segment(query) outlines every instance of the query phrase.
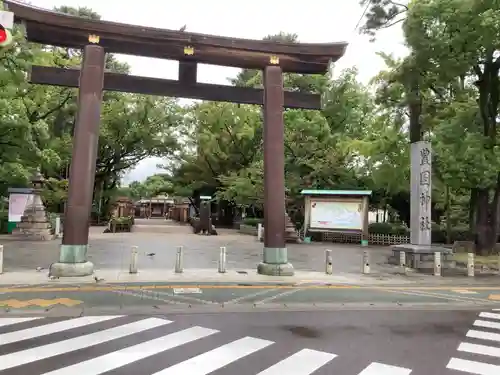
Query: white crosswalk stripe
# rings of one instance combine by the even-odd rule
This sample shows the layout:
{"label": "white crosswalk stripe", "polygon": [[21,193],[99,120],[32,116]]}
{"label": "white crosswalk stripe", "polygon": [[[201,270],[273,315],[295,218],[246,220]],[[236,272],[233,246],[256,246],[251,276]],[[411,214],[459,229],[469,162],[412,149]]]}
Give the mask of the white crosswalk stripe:
{"label": "white crosswalk stripe", "polygon": [[0,327],[2,327],[19,323],[32,321],[38,319],[40,319],[40,317],[32,317],[28,318],[2,318],[0,321]]}
{"label": "white crosswalk stripe", "polygon": [[479,315],[479,317],[493,319],[499,319],[500,321],[500,314],[496,313],[485,312],[481,312]]}
{"label": "white crosswalk stripe", "polygon": [[[474,328],[483,328],[488,330],[471,329],[466,333],[466,337],[478,341],[482,340],[485,343],[464,342],[460,343],[457,350],[461,353],[467,354],[475,357],[471,359],[452,357],[447,365],[447,369],[478,375],[500,375],[500,322],[494,320],[500,320],[500,314],[488,312],[480,312],[479,317],[484,319],[478,319],[473,322]],[[493,311],[500,311],[500,309],[493,309]],[[491,363],[496,361],[498,364]],[[493,319],[491,320],[483,320],[485,319]]]}
{"label": "white crosswalk stripe", "polygon": [[300,351],[261,372],[257,375],[280,375],[284,374],[293,375],[308,375],[315,371],[336,357],[337,355],[308,349],[304,349]]}
{"label": "white crosswalk stripe", "polygon": [[[47,322],[42,318],[0,318],[0,373],[7,375],[26,373],[33,375],[98,375],[117,370],[126,374],[138,372],[136,366],[132,372],[127,372],[128,366],[156,363],[147,360],[154,356],[160,366],[144,375],[216,375],[218,371],[228,366],[237,366],[237,362],[247,357],[258,367],[260,353],[278,347],[278,343],[260,338],[245,337],[227,342],[218,330],[198,326],[177,330],[172,321],[157,317],[142,318],[118,316],[90,316],[51,322]],[[253,373],[259,375],[311,375],[321,368],[328,366],[328,373],[335,374],[336,354],[304,348],[289,354],[285,359],[281,356],[264,370],[262,366]],[[374,362],[359,370],[345,375],[411,375],[412,369]],[[210,344],[211,337],[216,335],[227,343],[219,342],[219,346],[211,345],[193,355],[186,354],[184,358],[179,358],[179,353],[169,357],[168,350],[183,350],[200,340],[206,345]],[[473,347],[464,347],[464,351],[483,350]],[[491,350],[492,357],[499,355]],[[28,371],[22,369],[32,364]],[[139,343],[128,343],[139,339]],[[165,332],[165,327],[171,333]],[[44,364],[39,366],[38,361]]]}
{"label": "white crosswalk stripe", "polygon": [[387,365],[379,363],[372,363],[358,375],[409,375],[412,371],[409,369]]}
{"label": "white crosswalk stripe", "polygon": [[71,375],[75,374],[82,375],[100,374],[121,367],[139,360],[162,352],[167,350],[213,334],[219,331],[198,327],[193,327],[188,329],[170,334],[165,336],[117,351],[67,367],[44,374],[45,375]]}

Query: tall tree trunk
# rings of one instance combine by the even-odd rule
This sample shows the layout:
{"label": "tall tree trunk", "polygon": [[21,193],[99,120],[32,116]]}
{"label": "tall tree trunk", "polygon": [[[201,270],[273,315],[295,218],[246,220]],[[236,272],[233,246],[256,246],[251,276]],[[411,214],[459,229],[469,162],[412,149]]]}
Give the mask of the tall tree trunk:
{"label": "tall tree trunk", "polygon": [[500,173],[497,178],[497,182],[493,194],[493,198],[490,203],[490,189],[477,189],[477,206],[476,226],[477,236],[476,245],[477,253],[481,255],[490,255],[495,249],[499,231],[500,196]]}
{"label": "tall tree trunk", "polygon": [[476,230],[477,208],[477,189],[473,187],[470,191],[469,212],[469,231],[473,239],[476,235]]}
{"label": "tall tree trunk", "polygon": [[483,255],[488,252],[489,242],[488,244],[489,232],[489,193],[488,189],[477,189],[476,204],[476,250],[478,254]]}
{"label": "tall tree trunk", "polygon": [[450,189],[448,185],[446,185],[445,190],[445,200],[446,220],[446,243],[449,244],[451,243],[451,222],[450,217],[451,213],[450,200]]}

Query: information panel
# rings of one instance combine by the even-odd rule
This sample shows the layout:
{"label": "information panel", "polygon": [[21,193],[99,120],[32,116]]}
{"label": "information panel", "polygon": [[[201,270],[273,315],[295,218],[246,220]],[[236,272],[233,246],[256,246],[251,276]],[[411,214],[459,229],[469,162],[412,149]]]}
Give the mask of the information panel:
{"label": "information panel", "polygon": [[347,202],[335,201],[331,202],[323,201],[315,201],[311,201],[310,228],[325,229],[339,229],[362,230],[363,226],[362,215],[362,202]]}
{"label": "information panel", "polygon": [[11,193],[9,196],[9,200],[8,221],[11,222],[20,222],[26,208],[29,202],[29,199],[33,196],[30,194],[23,194]]}

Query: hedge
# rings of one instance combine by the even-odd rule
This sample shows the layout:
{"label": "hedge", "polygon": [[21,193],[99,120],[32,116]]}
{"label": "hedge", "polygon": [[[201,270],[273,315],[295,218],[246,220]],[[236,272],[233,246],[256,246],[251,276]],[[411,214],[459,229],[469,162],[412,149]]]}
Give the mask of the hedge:
{"label": "hedge", "polygon": [[[370,223],[369,226],[369,233],[374,234],[401,235],[405,235],[410,236],[410,229],[404,226],[405,225],[386,223]],[[456,227],[451,230],[451,242],[458,241],[463,241],[472,240],[472,237],[467,227]],[[447,238],[446,230],[437,225],[433,224],[431,233],[432,243],[445,243]]]}
{"label": "hedge", "polygon": [[259,223],[263,223],[264,218],[248,218],[248,217],[242,220],[242,224],[254,227],[257,227]]}
{"label": "hedge", "polygon": [[7,234],[8,232],[8,211],[0,211],[0,234]]}
{"label": "hedge", "polygon": [[[371,223],[369,226],[369,233],[372,234],[396,235],[401,236],[405,235],[410,236],[410,230],[404,224],[382,223]],[[471,236],[467,227],[454,227],[451,232],[451,242],[458,241],[464,241],[471,240],[472,236]],[[439,226],[434,224],[432,227],[432,243],[446,243],[447,236],[445,230]],[[254,227],[263,222],[263,218],[254,218],[248,217],[242,220],[242,224]],[[313,241],[321,241],[322,235],[319,233],[309,233]]]}

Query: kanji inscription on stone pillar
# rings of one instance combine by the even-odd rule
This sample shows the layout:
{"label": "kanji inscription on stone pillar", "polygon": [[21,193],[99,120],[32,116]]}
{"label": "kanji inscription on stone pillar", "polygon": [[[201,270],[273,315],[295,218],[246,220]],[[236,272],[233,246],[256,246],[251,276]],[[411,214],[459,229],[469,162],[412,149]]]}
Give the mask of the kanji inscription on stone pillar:
{"label": "kanji inscription on stone pillar", "polygon": [[432,181],[432,151],[430,142],[421,141],[411,144],[411,217],[410,221],[411,237],[411,244],[429,246],[431,245],[431,203]]}

